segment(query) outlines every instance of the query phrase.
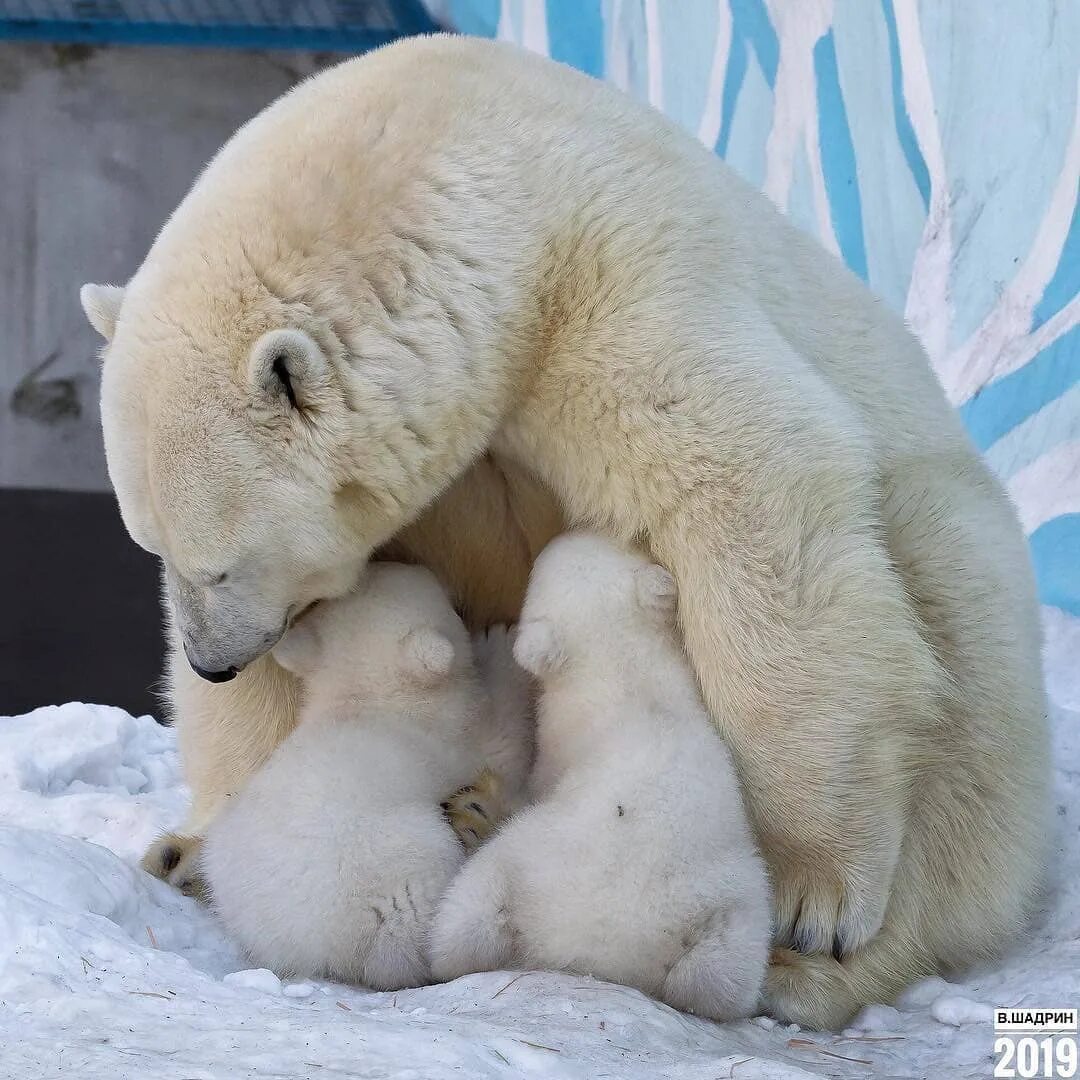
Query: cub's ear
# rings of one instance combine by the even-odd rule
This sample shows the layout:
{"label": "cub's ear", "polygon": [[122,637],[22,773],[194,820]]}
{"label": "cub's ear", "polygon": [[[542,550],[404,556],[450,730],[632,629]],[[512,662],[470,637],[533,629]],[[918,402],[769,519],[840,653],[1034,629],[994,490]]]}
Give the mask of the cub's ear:
{"label": "cub's ear", "polygon": [[90,324],[107,342],[112,340],[125,292],[124,288],[110,285],[87,283],[82,286],[79,294],[82,307]]}
{"label": "cub's ear", "polygon": [[439,631],[430,627],[421,627],[411,631],[404,639],[404,654],[406,671],[418,682],[423,685],[434,685],[449,675],[455,658],[455,649],[451,640]]}
{"label": "cub's ear", "polygon": [[256,341],[249,356],[248,371],[250,381],[257,394],[265,400],[278,402],[284,409],[301,410],[317,407],[326,400],[330,387],[330,365],[323,351],[309,335],[298,329],[280,329],[266,333]]}
{"label": "cub's ear", "polygon": [[533,675],[539,677],[553,673],[563,666],[566,660],[565,652],[557,637],[556,631],[549,621],[540,619],[519,624],[513,644],[513,654],[519,666]]}
{"label": "cub's ear", "polygon": [[674,619],[677,592],[674,578],[666,569],[654,564],[635,571],[635,585],[638,601],[643,609],[666,620]]}
{"label": "cub's ear", "polygon": [[273,658],[282,667],[294,674],[301,677],[313,671],[317,664],[320,652],[321,642],[317,629],[318,621],[313,614],[309,614],[298,623],[289,629],[272,651]]}

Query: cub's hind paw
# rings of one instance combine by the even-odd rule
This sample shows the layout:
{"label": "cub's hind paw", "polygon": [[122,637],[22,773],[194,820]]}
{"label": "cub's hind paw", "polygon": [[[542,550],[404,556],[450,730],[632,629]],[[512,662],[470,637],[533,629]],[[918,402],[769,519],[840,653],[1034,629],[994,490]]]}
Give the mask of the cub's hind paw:
{"label": "cub's hind paw", "polygon": [[208,891],[206,882],[199,865],[203,841],[201,837],[167,833],[157,839],[143,856],[140,865],[148,873],[172,885],[185,895],[191,896],[203,904],[208,902]]}
{"label": "cub's hind paw", "polygon": [[499,777],[489,769],[484,769],[473,783],[457,791],[442,804],[447,819],[465,848],[470,851],[480,847],[508,815],[509,810]]}

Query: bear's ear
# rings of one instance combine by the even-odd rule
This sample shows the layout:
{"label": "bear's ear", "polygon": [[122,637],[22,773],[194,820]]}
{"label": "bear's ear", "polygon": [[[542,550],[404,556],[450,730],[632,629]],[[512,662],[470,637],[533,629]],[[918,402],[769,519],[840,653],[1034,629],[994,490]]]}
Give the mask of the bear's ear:
{"label": "bear's ear", "polygon": [[537,677],[550,674],[562,667],[566,659],[565,651],[559,642],[554,628],[549,621],[542,618],[519,624],[513,646],[513,654],[520,667]]}
{"label": "bear's ear", "polygon": [[455,658],[455,649],[451,640],[439,631],[431,627],[422,627],[410,631],[404,640],[404,656],[406,671],[418,682],[424,685],[433,685],[449,675]]}
{"label": "bear's ear", "polygon": [[638,602],[644,610],[668,621],[673,619],[676,606],[676,587],[674,579],[668,570],[654,564],[635,571],[635,586]]}
{"label": "bear's ear", "polygon": [[284,409],[301,410],[316,407],[325,400],[330,387],[330,370],[328,361],[320,347],[307,333],[297,329],[280,329],[266,333],[256,341],[249,356],[248,371],[250,381],[257,395],[263,399],[279,403]]}
{"label": "bear's ear", "polygon": [[318,620],[309,615],[290,628],[272,651],[273,657],[278,664],[295,675],[302,676],[313,671],[317,664],[321,646],[321,642],[317,629]]}
{"label": "bear's ear", "polygon": [[85,314],[92,327],[108,342],[113,339],[116,324],[125,291],[122,287],[101,284],[87,283],[80,288],[80,300]]}

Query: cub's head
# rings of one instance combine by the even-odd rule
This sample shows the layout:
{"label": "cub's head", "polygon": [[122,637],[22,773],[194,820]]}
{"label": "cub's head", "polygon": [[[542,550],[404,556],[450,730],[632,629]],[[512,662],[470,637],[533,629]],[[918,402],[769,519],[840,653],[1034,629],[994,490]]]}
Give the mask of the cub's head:
{"label": "cub's head", "polygon": [[473,670],[469,635],[437,579],[425,568],[391,563],[373,563],[365,570],[356,589],[348,595],[317,605],[290,629],[272,652],[276,660],[303,680],[314,700],[342,702],[354,698],[363,706],[386,702],[397,703],[429,700],[450,683],[470,680]]}
{"label": "cub's head", "polygon": [[389,538],[415,510],[423,471],[414,452],[417,438],[402,421],[402,401],[376,379],[358,376],[333,324],[302,302],[285,299],[239,273],[212,273],[212,262],[192,266],[190,259],[167,271],[142,269],[127,289],[85,285],[80,296],[89,320],[106,340],[102,381],[102,421],[108,468],[126,527],[136,542],[162,559],[166,594],[190,664],[211,681],[224,681],[276,644],[295,617],[315,600],[338,596],[351,588],[371,551]]}
{"label": "cub's head", "polygon": [[669,572],[640,555],[593,534],[577,533],[558,537],[545,548],[533,566],[513,653],[521,666],[540,678],[555,674],[568,665],[588,658],[601,645],[636,642],[643,630],[647,640],[674,627],[676,599],[675,583]]}

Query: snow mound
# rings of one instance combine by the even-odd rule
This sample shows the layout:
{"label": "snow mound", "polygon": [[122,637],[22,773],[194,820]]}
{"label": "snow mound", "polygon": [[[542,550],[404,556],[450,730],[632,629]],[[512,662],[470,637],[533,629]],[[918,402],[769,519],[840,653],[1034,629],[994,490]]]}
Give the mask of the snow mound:
{"label": "snow mound", "polygon": [[86,1080],[227,1080],[242,1076],[378,1078],[392,1080],[543,1078],[637,1080],[795,1080],[807,1077],[980,1077],[990,1075],[993,1045],[991,1008],[996,1005],[1071,1006],[1080,999],[1080,621],[1049,613],[1047,665],[1054,706],[1058,880],[1044,919],[1025,945],[996,969],[970,973],[961,983],[929,978],[908,989],[894,1006],[868,1007],[843,1035],[808,1034],[764,1018],[721,1026],[690,1018],[624,987],[552,973],[485,973],[442,985],[385,995],[317,981],[285,984],[266,970],[249,970],[210,914],[138,869],[138,857],[157,832],[182,820],[187,800],[171,730],[113,708],[71,704],[0,721],[0,1079],[21,1080],[70,1075]]}

